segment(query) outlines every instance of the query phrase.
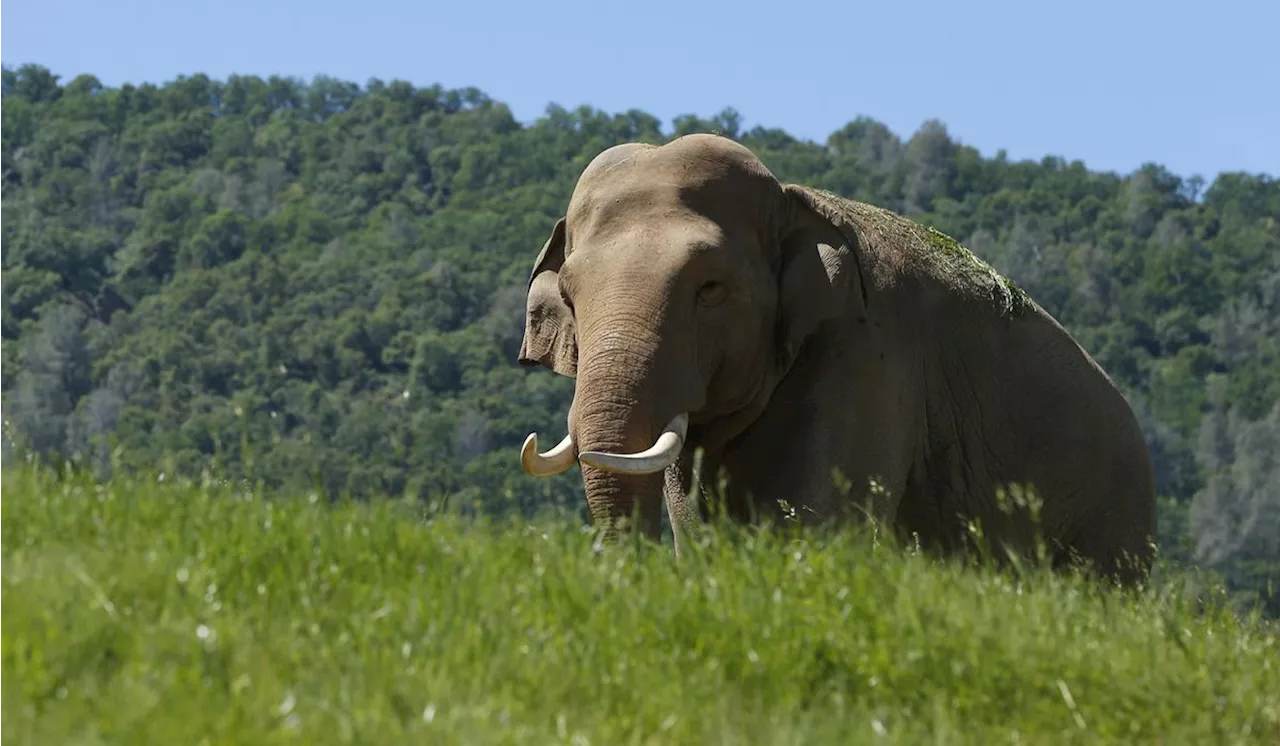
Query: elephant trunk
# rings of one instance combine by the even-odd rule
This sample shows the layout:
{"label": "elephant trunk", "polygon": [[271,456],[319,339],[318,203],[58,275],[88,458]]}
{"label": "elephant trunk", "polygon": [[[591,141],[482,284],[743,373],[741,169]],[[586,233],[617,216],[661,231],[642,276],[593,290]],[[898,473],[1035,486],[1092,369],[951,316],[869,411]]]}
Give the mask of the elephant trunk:
{"label": "elephant trunk", "polygon": [[569,413],[569,430],[579,458],[587,503],[593,522],[601,526],[607,539],[616,537],[620,521],[636,519],[643,534],[655,539],[660,535],[664,469],[675,461],[683,447],[689,412],[700,406],[703,392],[695,372],[697,362],[690,357],[680,360],[670,335],[662,335],[653,326],[653,316],[645,324],[637,318],[600,325],[598,334],[583,330],[574,400]]}

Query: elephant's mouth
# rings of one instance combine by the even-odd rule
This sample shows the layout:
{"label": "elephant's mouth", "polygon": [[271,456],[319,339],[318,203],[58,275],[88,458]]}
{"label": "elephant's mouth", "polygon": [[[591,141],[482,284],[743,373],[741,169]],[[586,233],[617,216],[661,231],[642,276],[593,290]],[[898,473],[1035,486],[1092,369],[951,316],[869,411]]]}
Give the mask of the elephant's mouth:
{"label": "elephant's mouth", "polygon": [[521,463],[526,472],[534,476],[551,476],[564,472],[572,466],[575,460],[602,471],[625,475],[645,475],[663,471],[677,460],[684,448],[688,433],[689,413],[680,413],[667,423],[660,435],[648,449],[635,453],[608,453],[597,451],[584,451],[575,455],[576,448],[571,435],[567,435],[553,448],[540,454],[537,449],[537,433],[529,433],[521,449]]}

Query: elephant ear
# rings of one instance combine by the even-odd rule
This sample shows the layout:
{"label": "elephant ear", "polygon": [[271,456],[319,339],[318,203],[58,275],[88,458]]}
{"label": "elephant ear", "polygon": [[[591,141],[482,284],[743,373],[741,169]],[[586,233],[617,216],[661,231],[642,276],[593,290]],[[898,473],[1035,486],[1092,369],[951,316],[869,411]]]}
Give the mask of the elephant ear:
{"label": "elephant ear", "polygon": [[786,203],[780,234],[780,252],[781,268],[779,286],[778,355],[781,370],[786,371],[795,360],[805,340],[817,330],[822,323],[846,313],[866,313],[866,299],[857,258],[857,235],[821,197],[803,187],[784,185]]}
{"label": "elephant ear", "polygon": [[572,378],[576,375],[577,353],[576,328],[572,313],[562,298],[559,287],[559,272],[564,262],[566,237],[565,218],[560,217],[535,261],[530,277],[526,305],[525,329],[518,361],[525,366],[542,365],[558,373]]}

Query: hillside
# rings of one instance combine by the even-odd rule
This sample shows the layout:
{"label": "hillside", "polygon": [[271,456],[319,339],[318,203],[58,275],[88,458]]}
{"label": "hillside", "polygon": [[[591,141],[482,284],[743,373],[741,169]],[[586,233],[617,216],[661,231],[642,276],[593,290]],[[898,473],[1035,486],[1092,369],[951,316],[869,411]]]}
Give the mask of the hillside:
{"label": "hillside", "polygon": [[515,457],[524,434],[563,422],[573,382],[517,366],[526,273],[584,165],[610,144],[715,129],[745,142],[780,176],[897,210],[954,236],[1016,281],[1061,321],[1119,382],[1137,409],[1157,462],[1163,553],[1219,570],[1243,596],[1269,593],[1266,580],[1280,576],[1280,358],[1280,182],[1267,175],[1234,173],[1182,178],[1153,163],[1129,175],[1092,172],[1080,162],[1051,157],[1035,162],[983,157],[931,120],[905,140],[870,118],[856,119],[821,143],[800,141],[774,128],[743,131],[732,109],[707,120],[687,116],[670,128],[643,112],[610,113],[553,107],[529,126],[479,91],[416,87],[402,82],[188,77],[160,86],[105,87],[88,74],[63,83],[41,67],[3,71],[3,403],[7,454],[15,440],[46,456],[77,459],[106,476],[135,470],[248,479],[265,487],[361,496],[404,495],[486,513],[582,505],[576,470],[549,481],[525,478]]}
{"label": "hillside", "polygon": [[564,522],[481,522],[464,527],[456,516],[421,516],[420,507],[389,501],[328,503],[148,480],[60,480],[48,471],[19,466],[3,475],[4,739],[6,743],[400,743],[961,743],[1147,744],[1274,743],[1280,739],[1280,638],[1273,623],[1245,620],[1170,587],[1136,600],[1118,599],[1079,579],[1029,571],[1019,578],[969,570],[869,543],[849,533],[791,545],[783,535],[710,535],[697,564],[676,566],[670,552],[623,545],[592,553],[591,536]]}

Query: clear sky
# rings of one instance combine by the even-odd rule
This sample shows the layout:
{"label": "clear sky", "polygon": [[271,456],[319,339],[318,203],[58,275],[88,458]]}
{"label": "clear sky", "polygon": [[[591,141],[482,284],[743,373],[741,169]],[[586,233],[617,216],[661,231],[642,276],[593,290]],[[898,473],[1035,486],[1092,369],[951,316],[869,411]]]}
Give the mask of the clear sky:
{"label": "clear sky", "polygon": [[858,115],[883,121],[905,139],[928,117],[944,121],[953,137],[989,155],[1004,147],[1012,158],[1038,158],[1049,154],[1083,160],[1091,168],[1126,172],[1153,160],[1184,176],[1242,170],[1280,176],[1280,62],[1276,45],[1280,0],[1070,0],[909,0],[873,3],[829,0],[656,0],[624,3],[601,0],[448,0],[437,2],[398,0],[224,0],[207,4],[174,0],[8,0],[4,5],[0,57],[5,65],[42,63],[67,80],[86,71],[108,84],[167,81],[180,74],[283,74],[309,79],[320,72],[362,84],[372,77],[457,87],[472,85],[509,104],[520,120],[535,120],[550,101],[571,108],[585,103],[612,112],[638,107],[668,122],[682,112],[711,116],[727,105],[738,109],[746,125],[764,124],[818,141]]}

